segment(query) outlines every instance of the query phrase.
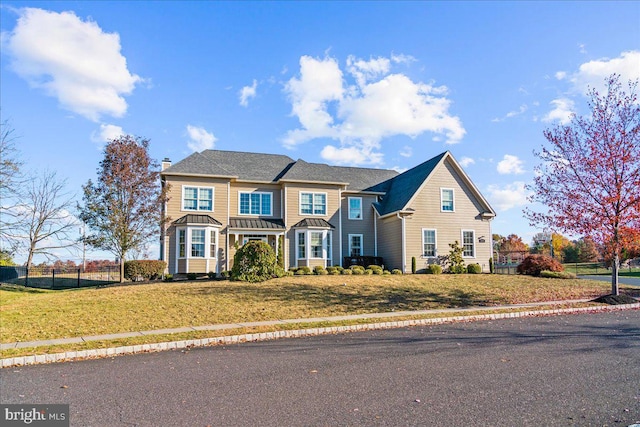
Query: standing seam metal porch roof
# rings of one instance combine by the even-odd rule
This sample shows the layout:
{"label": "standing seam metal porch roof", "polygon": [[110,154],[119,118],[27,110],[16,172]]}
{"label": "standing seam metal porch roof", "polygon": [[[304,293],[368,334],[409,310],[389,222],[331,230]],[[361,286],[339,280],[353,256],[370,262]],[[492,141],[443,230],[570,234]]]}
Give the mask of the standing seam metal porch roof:
{"label": "standing seam metal porch roof", "polygon": [[234,229],[256,229],[285,230],[285,225],[283,219],[274,219],[252,218],[229,218],[229,228]]}

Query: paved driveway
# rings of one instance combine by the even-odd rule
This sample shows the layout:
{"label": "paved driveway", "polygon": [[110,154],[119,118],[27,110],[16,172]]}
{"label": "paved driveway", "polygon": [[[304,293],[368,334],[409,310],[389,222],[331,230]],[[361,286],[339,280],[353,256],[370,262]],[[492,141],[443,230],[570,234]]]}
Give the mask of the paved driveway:
{"label": "paved driveway", "polygon": [[[619,283],[627,285],[636,287],[640,287],[640,277],[631,277],[619,276]],[[578,278],[586,279],[604,281],[611,283],[611,276],[587,275],[583,275]]]}
{"label": "paved driveway", "polygon": [[3,403],[70,403],[72,426],[402,426],[628,426],[640,421],[640,310],[618,312],[500,320],[313,337],[130,356],[108,359],[4,369],[0,370],[0,397]]}

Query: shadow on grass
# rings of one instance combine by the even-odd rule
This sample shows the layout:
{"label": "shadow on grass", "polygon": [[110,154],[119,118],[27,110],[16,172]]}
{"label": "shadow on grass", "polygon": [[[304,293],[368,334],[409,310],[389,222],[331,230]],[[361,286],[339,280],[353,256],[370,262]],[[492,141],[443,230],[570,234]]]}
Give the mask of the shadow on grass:
{"label": "shadow on grass", "polygon": [[354,285],[321,287],[302,284],[282,284],[275,287],[271,286],[263,287],[236,282],[231,285],[185,289],[181,292],[203,295],[214,295],[250,301],[266,301],[281,304],[306,305],[318,309],[330,308],[337,311],[354,312],[378,312],[446,308],[463,308],[477,306],[489,306],[506,302],[501,298],[492,299],[485,295],[460,289],[451,289],[440,293],[410,288],[359,287]]}

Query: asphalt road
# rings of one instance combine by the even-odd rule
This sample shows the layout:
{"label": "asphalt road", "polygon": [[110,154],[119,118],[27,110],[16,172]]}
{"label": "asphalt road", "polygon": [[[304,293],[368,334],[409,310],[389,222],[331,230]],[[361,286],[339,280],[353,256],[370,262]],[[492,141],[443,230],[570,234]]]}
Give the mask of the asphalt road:
{"label": "asphalt road", "polygon": [[[619,284],[622,284],[635,287],[640,287],[640,277],[619,276]],[[611,283],[611,276],[587,275],[581,275],[580,278],[591,280],[597,280],[606,282]]]}
{"label": "asphalt road", "polygon": [[444,325],[283,340],[121,357],[110,359],[4,369],[0,373],[2,403],[70,403],[72,426],[493,426],[628,426],[640,421],[640,310],[611,313],[529,318]]}

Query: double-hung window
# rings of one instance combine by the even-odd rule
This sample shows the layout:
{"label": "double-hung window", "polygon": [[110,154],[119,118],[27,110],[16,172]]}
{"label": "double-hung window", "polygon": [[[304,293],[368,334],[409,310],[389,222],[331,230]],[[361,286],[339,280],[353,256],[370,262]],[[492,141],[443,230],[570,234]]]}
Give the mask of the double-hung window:
{"label": "double-hung window", "polygon": [[348,197],[349,209],[349,220],[362,220],[363,216],[362,215],[362,197]]}
{"label": "double-hung window", "polygon": [[442,188],[441,191],[441,211],[446,212],[452,212],[455,210],[454,201],[454,190],[450,189]]}
{"label": "double-hung window", "polygon": [[272,216],[272,193],[266,192],[239,192],[239,213],[242,215],[255,215]]}
{"label": "double-hung window", "polygon": [[312,231],[310,234],[310,238],[311,258],[323,258],[323,232],[319,232]]}
{"label": "double-hung window", "polygon": [[423,257],[436,257],[436,229],[423,229]]}
{"label": "double-hung window", "polygon": [[303,215],[327,215],[327,193],[322,193],[300,192],[300,213]]}
{"label": "double-hung window", "polygon": [[186,229],[180,229],[178,232],[178,247],[179,257],[183,259],[186,255]]}
{"label": "double-hung window", "polygon": [[358,256],[363,256],[363,234],[349,234],[348,238],[349,244],[349,252],[351,257]]}
{"label": "double-hung window", "polygon": [[473,230],[462,230],[462,237],[463,257],[475,257],[475,234]]}
{"label": "double-hung window", "polygon": [[327,230],[300,230],[296,232],[296,257],[298,260],[305,259],[325,259],[328,266],[332,259],[332,238],[331,231]]}
{"label": "double-hung window", "polygon": [[191,257],[205,257],[205,229],[191,229]]}
{"label": "double-hung window", "polygon": [[209,187],[191,187],[185,186],[183,189],[183,200],[182,209],[186,211],[213,211],[213,188]]}

